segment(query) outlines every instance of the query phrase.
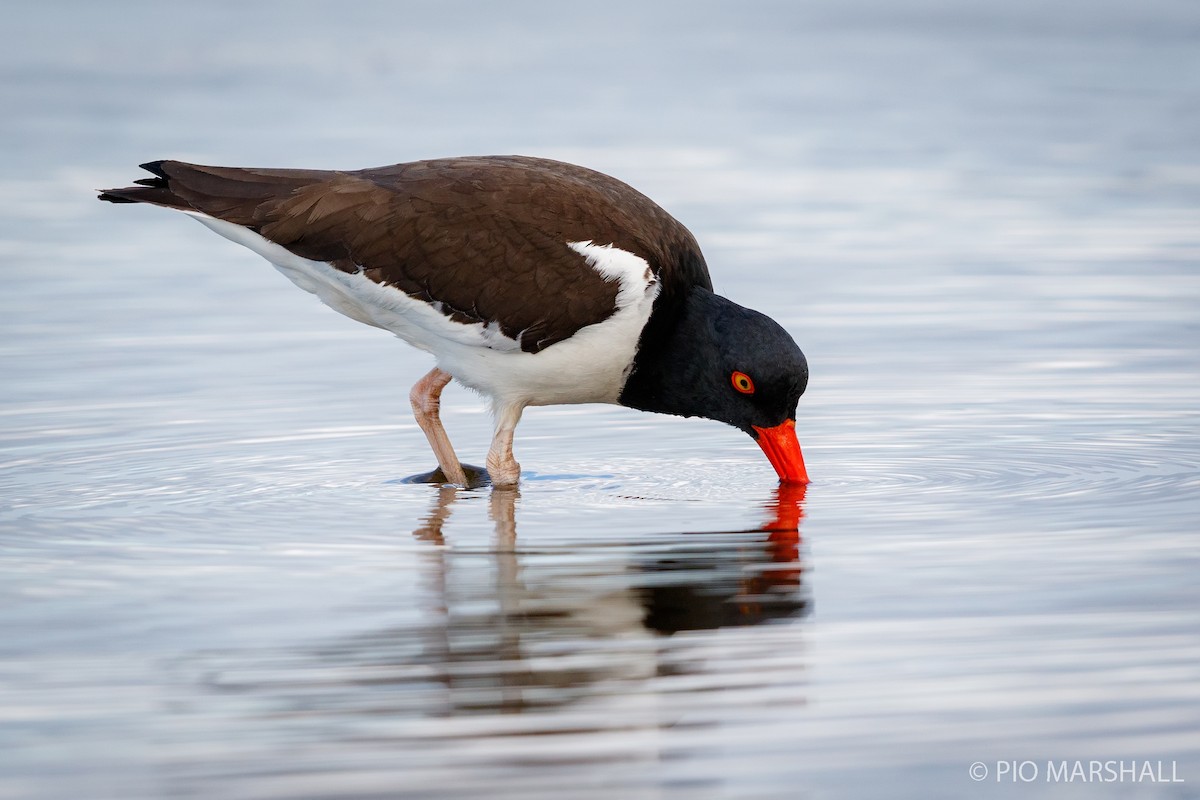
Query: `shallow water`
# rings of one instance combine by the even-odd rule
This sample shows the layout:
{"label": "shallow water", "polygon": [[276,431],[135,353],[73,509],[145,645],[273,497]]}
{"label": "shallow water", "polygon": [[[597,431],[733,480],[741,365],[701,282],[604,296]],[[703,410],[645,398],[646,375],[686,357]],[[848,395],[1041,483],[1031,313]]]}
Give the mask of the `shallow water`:
{"label": "shallow water", "polygon": [[[0,125],[0,264],[8,290],[0,294],[0,798],[696,797],[1196,797],[1200,782],[1200,554],[1200,116],[1200,17],[1191,5],[891,4],[607,4],[602,11],[523,3],[492,9],[440,5],[214,4],[188,9],[125,2],[47,6],[16,13],[1,60],[6,118]],[[530,409],[519,430],[520,492],[460,491],[402,482],[434,464],[407,410],[407,387],[430,366],[425,356],[323,308],[251,255],[164,211],[96,204],[89,190],[128,182],[138,162],[166,156],[221,163],[337,167],[475,152],[526,152],[586,163],[634,183],[679,216],[701,239],[719,290],[780,320],[808,353],[813,375],[798,424],[813,485],[785,492],[750,439],[718,424],[595,407]],[[1152,761],[1181,783],[1048,781],[1048,761]],[[479,398],[454,388],[446,394],[446,423],[463,457],[482,461],[490,424]],[[1003,773],[1010,761],[1039,770],[1029,782]]]}

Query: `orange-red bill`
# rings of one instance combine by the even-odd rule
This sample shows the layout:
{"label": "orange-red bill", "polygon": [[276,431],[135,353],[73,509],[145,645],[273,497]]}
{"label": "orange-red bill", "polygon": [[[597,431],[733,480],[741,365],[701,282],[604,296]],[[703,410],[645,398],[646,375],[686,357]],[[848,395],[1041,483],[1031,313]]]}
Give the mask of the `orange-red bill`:
{"label": "orange-red bill", "polygon": [[789,419],[780,425],[770,428],[763,428],[752,426],[758,435],[756,440],[762,449],[783,483],[808,484],[809,480],[798,440],[795,433],[795,420]]}

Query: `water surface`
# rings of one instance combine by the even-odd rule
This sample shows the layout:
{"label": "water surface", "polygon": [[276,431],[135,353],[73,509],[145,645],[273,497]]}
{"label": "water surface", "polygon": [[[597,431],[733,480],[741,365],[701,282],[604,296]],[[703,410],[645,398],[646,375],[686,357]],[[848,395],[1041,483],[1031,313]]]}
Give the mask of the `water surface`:
{"label": "water surface", "polygon": [[[734,797],[1195,797],[1200,783],[1200,556],[1200,227],[1200,17],[1189,3],[1004,4],[607,4],[603,10],[521,3],[499,6],[285,3],[170,8],[128,0],[112,4],[62,3],[14,13],[0,61],[6,117],[0,124],[0,326],[0,796],[17,798]],[[616,174],[662,202],[698,235],[720,292],[778,318],[807,352],[813,374],[798,426],[814,483],[805,492],[781,491],[753,441],[724,426],[595,406],[530,409],[517,434],[525,478],[518,492],[464,491],[402,482],[434,464],[407,410],[407,387],[430,367],[426,356],[325,309],[250,254],[160,210],[100,205],[90,190],[129,181],[138,162],[164,157],[237,164],[351,168],[430,156],[512,151],[568,159]],[[1047,760],[1164,761],[1186,783],[1047,783]],[[463,457],[482,461],[491,427],[479,398],[449,389],[446,423]],[[995,780],[999,762],[1035,762],[1037,781]]]}

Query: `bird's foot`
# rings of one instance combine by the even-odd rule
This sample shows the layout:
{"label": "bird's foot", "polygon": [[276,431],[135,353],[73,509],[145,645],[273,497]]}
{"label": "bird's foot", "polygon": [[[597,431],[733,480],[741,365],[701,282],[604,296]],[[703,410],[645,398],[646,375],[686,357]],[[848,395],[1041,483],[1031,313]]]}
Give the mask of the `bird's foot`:
{"label": "bird's foot", "polygon": [[511,488],[518,485],[520,476],[520,464],[511,457],[505,460],[492,459],[489,455],[487,472],[493,486],[497,488]]}
{"label": "bird's foot", "polygon": [[[467,482],[462,486],[468,489],[477,489],[494,482],[489,476],[489,471],[481,467],[463,463],[461,466]],[[445,474],[440,466],[431,471],[403,478],[402,483],[418,483],[440,485],[454,484],[446,478]]]}

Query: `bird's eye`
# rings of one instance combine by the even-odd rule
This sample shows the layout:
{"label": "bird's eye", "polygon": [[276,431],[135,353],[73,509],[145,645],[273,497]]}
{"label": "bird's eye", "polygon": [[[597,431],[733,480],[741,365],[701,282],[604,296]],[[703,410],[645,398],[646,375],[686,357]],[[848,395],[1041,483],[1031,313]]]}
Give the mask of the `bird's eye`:
{"label": "bird's eye", "polygon": [[738,371],[734,371],[731,376],[731,382],[736,391],[748,395],[754,393],[755,389],[752,379],[744,373]]}

